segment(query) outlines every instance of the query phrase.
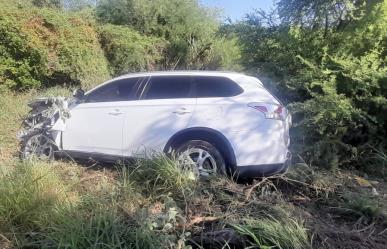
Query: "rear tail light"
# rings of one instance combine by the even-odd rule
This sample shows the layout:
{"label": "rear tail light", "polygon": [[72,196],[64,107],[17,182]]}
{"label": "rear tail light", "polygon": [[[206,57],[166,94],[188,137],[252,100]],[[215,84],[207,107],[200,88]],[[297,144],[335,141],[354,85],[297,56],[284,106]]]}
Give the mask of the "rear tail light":
{"label": "rear tail light", "polygon": [[268,119],[285,120],[286,115],[285,110],[283,106],[277,104],[259,103],[249,103],[248,106],[255,109],[264,114],[265,118]]}

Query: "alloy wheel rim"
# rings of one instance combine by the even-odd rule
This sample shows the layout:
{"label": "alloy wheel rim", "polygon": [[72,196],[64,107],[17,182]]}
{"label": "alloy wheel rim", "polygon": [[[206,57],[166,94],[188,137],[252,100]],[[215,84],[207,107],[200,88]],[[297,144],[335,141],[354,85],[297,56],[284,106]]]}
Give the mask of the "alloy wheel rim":
{"label": "alloy wheel rim", "polygon": [[199,148],[190,148],[185,151],[179,156],[179,161],[184,163],[182,164],[187,165],[193,165],[196,173],[200,176],[205,176],[207,177],[217,172],[217,168],[216,161],[212,155],[207,151],[203,149]]}
{"label": "alloy wheel rim", "polygon": [[53,148],[51,138],[50,140],[47,136],[41,135],[35,135],[28,140],[25,146],[24,153],[24,157],[27,159],[31,158],[35,156],[39,159],[46,160],[50,158],[53,152]]}

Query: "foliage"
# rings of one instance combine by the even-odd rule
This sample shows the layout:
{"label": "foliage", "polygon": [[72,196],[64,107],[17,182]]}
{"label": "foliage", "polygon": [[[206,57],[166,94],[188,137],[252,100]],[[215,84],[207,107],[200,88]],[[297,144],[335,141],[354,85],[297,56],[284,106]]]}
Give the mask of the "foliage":
{"label": "foliage", "polygon": [[304,26],[314,29],[318,29],[323,28],[325,33],[330,28],[334,27],[335,28],[346,25],[350,21],[360,18],[364,15],[367,0],[327,0],[316,3],[312,1],[304,0],[280,0],[278,3],[278,11],[282,21],[288,23]]}
{"label": "foliage", "polygon": [[38,7],[42,7],[57,8],[61,8],[63,5],[63,1],[61,0],[31,0],[32,4]]}
{"label": "foliage", "polygon": [[[99,44],[97,34],[94,28],[93,19],[82,18],[80,14],[66,13],[53,9],[41,9],[30,7],[32,8],[2,8],[0,14],[0,31],[2,39],[0,41],[0,87],[12,89],[27,89],[33,87],[73,84],[94,85],[109,76],[107,67],[107,63]],[[86,13],[82,13],[82,16],[87,17]]]}
{"label": "foliage", "polygon": [[387,106],[387,79],[386,62],[387,30],[385,26],[387,15],[387,5],[385,1],[323,1],[313,4],[309,1],[297,0],[283,0],[278,2],[277,9],[270,13],[259,11],[248,15],[245,20],[239,23],[223,25],[223,32],[236,34],[240,38],[244,65],[251,73],[259,75],[270,89],[288,104],[293,113],[294,127],[292,131],[293,151],[300,154],[310,163],[324,167],[335,168],[340,165],[354,165],[366,162],[363,157],[372,152],[371,148],[375,147],[382,151],[387,149],[387,145],[385,141],[387,124],[385,113]]}
{"label": "foliage", "polygon": [[346,193],[342,195],[343,202],[340,206],[343,213],[349,213],[350,216],[361,217],[363,216],[372,219],[378,218],[382,213],[382,205],[380,200],[376,200],[371,198],[365,194],[358,194],[356,195]]}
{"label": "foliage", "polygon": [[[260,181],[238,183],[225,176],[216,176],[196,181],[190,171],[169,158],[158,157],[147,160],[140,160],[132,164],[112,166],[108,164],[62,161],[21,163],[15,156],[18,148],[15,135],[19,127],[14,125],[27,112],[26,103],[36,97],[71,91],[56,87],[37,92],[23,93],[5,92],[0,94],[0,248],[105,248],[107,243],[110,248],[188,248],[192,247],[215,248],[235,248],[262,245],[279,245],[283,248],[308,248],[312,242],[314,248],[330,248],[339,246],[345,248],[368,248],[369,243],[383,249],[386,239],[385,226],[386,218],[385,183],[368,180],[374,187],[359,187],[356,172],[343,170],[335,172],[309,167],[294,167],[287,175],[267,178]],[[379,152],[374,156],[385,163],[386,155]],[[303,217],[304,223],[298,218]]]}
{"label": "foliage", "polygon": [[86,87],[93,86],[109,77],[109,72],[118,75],[129,72],[162,69],[211,69],[240,70],[240,50],[235,36],[229,36],[218,34],[219,22],[214,10],[202,7],[196,0],[151,1],[141,0],[127,0],[99,1],[96,8],[96,2],[89,0],[18,0],[10,1],[0,0],[0,61],[0,89],[22,90],[57,85],[82,85]]}
{"label": "foliage", "polygon": [[[223,56],[226,51],[225,48],[231,48],[230,52],[233,56],[238,53],[238,46],[233,42],[224,41],[224,38],[216,36],[219,24],[215,12],[210,9],[203,7],[195,0],[158,0],[154,1],[138,0],[119,0],[107,1],[98,2],[96,12],[100,21],[119,25],[129,25],[141,33],[147,35],[155,36],[167,41],[167,45],[162,62],[162,68],[169,69],[177,68],[182,69],[224,68],[238,63],[238,57]],[[231,59],[234,63],[229,63]]]}
{"label": "foliage", "polygon": [[141,35],[139,32],[135,31],[128,27],[108,24],[99,27],[100,42],[114,75],[120,75],[125,73],[142,71],[153,70],[157,67],[157,63],[161,58],[165,42],[161,39],[150,36]]}

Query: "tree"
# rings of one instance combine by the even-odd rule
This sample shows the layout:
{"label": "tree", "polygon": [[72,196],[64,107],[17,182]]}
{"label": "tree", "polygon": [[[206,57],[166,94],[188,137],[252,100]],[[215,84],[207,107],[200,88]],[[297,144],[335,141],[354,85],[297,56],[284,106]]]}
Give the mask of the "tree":
{"label": "tree", "polygon": [[43,7],[58,8],[62,8],[63,6],[63,1],[61,0],[32,0],[32,4],[38,7]]}
{"label": "tree", "polygon": [[[189,69],[195,69],[206,68],[209,62],[209,56],[221,51],[215,47],[219,45],[219,39],[216,33],[219,27],[219,23],[215,12],[211,9],[206,8],[200,5],[197,0],[156,0],[152,1],[142,0],[114,0],[110,1],[104,0],[97,5],[96,13],[100,21],[117,25],[126,25],[132,27],[136,30],[145,35],[155,36],[167,41],[163,62],[163,68],[170,69],[180,68]],[[217,64],[225,64],[221,62]]]}
{"label": "tree", "polygon": [[279,14],[283,22],[294,25],[298,25],[315,29],[324,28],[326,32],[330,28],[336,28],[349,22],[361,18],[364,14],[367,0],[316,0],[280,0],[277,5]]}

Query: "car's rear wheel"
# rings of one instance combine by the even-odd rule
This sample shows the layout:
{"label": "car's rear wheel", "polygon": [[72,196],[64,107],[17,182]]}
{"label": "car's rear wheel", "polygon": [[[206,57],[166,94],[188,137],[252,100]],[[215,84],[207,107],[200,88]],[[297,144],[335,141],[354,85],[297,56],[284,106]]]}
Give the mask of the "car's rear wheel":
{"label": "car's rear wheel", "polygon": [[199,140],[191,140],[184,143],[179,146],[175,150],[178,155],[178,160],[184,163],[190,163],[194,165],[194,169],[198,175],[205,177],[216,174],[217,173],[221,174],[225,174],[226,170],[225,161],[222,155],[216,147],[209,143],[205,141]]}

